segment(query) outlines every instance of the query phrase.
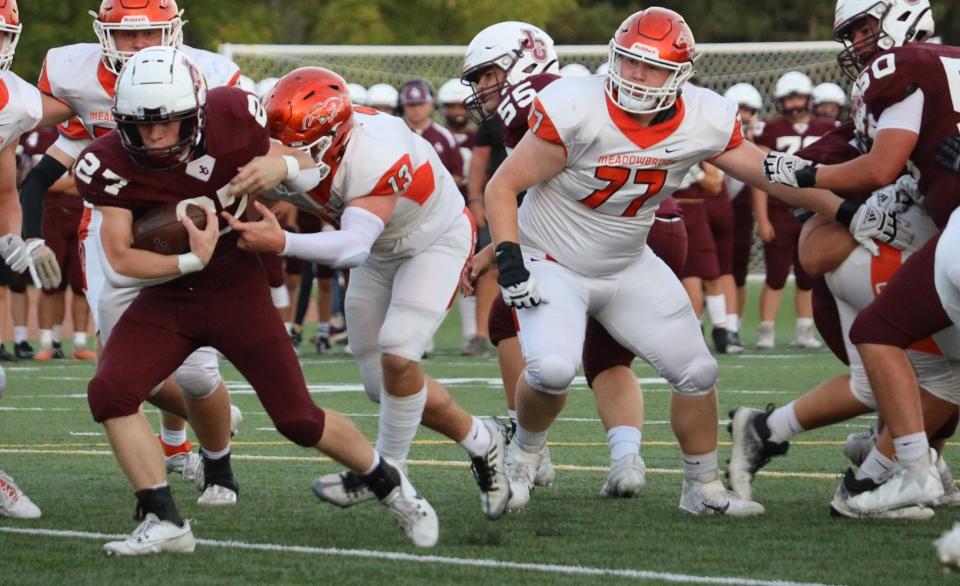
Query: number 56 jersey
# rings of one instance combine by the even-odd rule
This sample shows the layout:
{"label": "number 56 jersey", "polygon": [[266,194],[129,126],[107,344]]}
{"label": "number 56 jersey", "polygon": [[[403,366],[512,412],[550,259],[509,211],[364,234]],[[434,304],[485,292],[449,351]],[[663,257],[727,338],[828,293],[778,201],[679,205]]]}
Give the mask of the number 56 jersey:
{"label": "number 56 jersey", "polygon": [[519,211],[520,244],[544,254],[576,272],[590,277],[615,274],[633,263],[642,252],[659,203],[677,189],[690,167],[740,145],[743,139],[736,104],[707,89],[686,83],[671,118],[643,127],[611,101],[605,91],[605,75],[559,79],[540,91],[529,116],[529,127],[538,137],[563,147],[567,158],[563,171],[529,190]]}

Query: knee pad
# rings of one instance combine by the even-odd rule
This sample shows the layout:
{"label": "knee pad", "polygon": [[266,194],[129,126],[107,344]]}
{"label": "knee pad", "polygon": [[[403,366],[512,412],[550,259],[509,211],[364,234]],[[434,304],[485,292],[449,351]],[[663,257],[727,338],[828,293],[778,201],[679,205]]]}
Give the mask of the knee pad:
{"label": "knee pad", "polygon": [[175,372],[175,381],[186,397],[192,400],[202,400],[207,398],[215,392],[221,381],[216,351],[211,348],[198,350],[191,354]]}
{"label": "knee pad", "polygon": [[382,390],[382,370],[380,357],[380,353],[370,353],[360,356],[356,356],[365,392],[369,400],[375,404],[379,404]]}
{"label": "knee pad", "polygon": [[850,390],[855,399],[872,410],[876,411],[878,407],[876,401],[872,388],[870,385],[866,371],[862,364],[855,364],[851,366]]}
{"label": "knee pad", "polygon": [[941,356],[912,350],[908,350],[907,354],[914,369],[919,386],[931,394],[942,400],[955,404],[960,404],[960,385],[948,360]]}
{"label": "knee pad", "polygon": [[524,374],[526,382],[536,390],[547,394],[560,395],[565,394],[569,386],[572,382],[579,368],[579,364],[557,356],[546,356],[528,360]]}
{"label": "knee pad", "polygon": [[290,416],[273,421],[277,431],[289,440],[302,447],[313,447],[318,444],[323,434],[325,421],[325,414],[323,410],[315,406],[308,413],[289,413]]}
{"label": "knee pad", "polygon": [[714,390],[718,376],[718,362],[707,352],[690,360],[684,367],[680,379],[675,381],[670,381],[675,391],[685,395],[696,396],[708,394]]}
{"label": "knee pad", "polygon": [[385,354],[390,354],[417,362],[421,361],[422,356],[443,318],[446,312],[411,306],[399,306],[391,308],[381,328],[379,339],[380,353]]}
{"label": "knee pad", "polygon": [[110,419],[132,415],[138,412],[142,400],[134,394],[125,389],[121,389],[113,385],[101,376],[95,376],[88,384],[88,402],[94,421],[101,423]]}

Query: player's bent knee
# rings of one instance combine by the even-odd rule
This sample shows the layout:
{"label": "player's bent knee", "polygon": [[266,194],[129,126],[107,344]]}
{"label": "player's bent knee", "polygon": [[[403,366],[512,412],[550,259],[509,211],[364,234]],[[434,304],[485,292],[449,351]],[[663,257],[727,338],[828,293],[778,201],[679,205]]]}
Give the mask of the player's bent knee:
{"label": "player's bent knee", "polygon": [[850,386],[851,393],[855,399],[866,407],[874,411],[878,410],[875,397],[864,368],[860,367],[851,369]]}
{"label": "player's bent knee", "polygon": [[88,403],[94,420],[99,423],[111,419],[133,415],[137,412],[142,401],[130,393],[111,383],[102,376],[95,376],[88,384]]}
{"label": "player's bent knee", "polygon": [[154,398],[156,396],[160,393],[164,386],[166,381],[162,381],[159,383],[150,390],[147,396],[148,399]]}
{"label": "player's bent knee", "polygon": [[184,364],[175,373],[175,380],[187,398],[193,400],[202,400],[208,398],[216,391],[220,384],[221,378],[217,367]]}
{"label": "player's bent knee", "polygon": [[713,391],[718,377],[718,362],[708,353],[692,359],[685,365],[679,380],[671,381],[673,388],[678,392],[684,395],[694,396],[705,395]]}
{"label": "player's bent knee", "polygon": [[531,387],[540,392],[551,394],[564,394],[576,375],[579,365],[573,361],[557,356],[544,356],[528,360],[525,372],[525,379]]}
{"label": "player's bent knee", "polygon": [[275,427],[279,433],[297,445],[304,447],[313,447],[318,444],[323,434],[325,419],[325,414],[323,410],[315,406],[306,413],[291,413],[287,416],[274,421]]}
{"label": "player's bent knee", "polygon": [[358,364],[365,393],[370,401],[379,405],[382,389],[382,371],[379,352],[374,352],[355,357]]}
{"label": "player's bent knee", "polygon": [[437,312],[426,308],[411,307],[405,307],[391,308],[390,313],[384,322],[379,335],[379,349],[382,354],[388,354],[416,362],[420,361],[424,352],[433,336],[445,313],[444,311]]}

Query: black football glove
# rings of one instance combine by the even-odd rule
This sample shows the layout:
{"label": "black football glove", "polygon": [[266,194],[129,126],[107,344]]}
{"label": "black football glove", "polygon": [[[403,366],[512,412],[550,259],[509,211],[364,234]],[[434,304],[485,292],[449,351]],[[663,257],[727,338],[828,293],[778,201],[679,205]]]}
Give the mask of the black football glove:
{"label": "black football glove", "polygon": [[937,162],[943,167],[956,173],[960,174],[960,136],[953,136],[941,140],[938,146]]}

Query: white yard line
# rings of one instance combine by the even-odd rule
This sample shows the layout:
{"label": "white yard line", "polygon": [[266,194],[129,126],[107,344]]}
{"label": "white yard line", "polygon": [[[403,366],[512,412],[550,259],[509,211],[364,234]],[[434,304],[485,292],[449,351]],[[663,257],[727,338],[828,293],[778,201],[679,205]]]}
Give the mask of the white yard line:
{"label": "white yard line", "polygon": [[[327,548],[261,543],[199,539],[198,543],[204,546],[238,550],[316,555],[350,558],[372,559],[421,564],[522,571],[575,576],[603,576],[647,581],[654,580],[681,583],[756,586],[824,586],[819,584],[800,583],[781,580],[766,580],[737,577],[701,576],[632,569],[614,569],[583,566],[516,562],[491,559],[481,559],[411,554],[398,552],[357,549]],[[0,533],[103,541],[121,539],[127,536],[68,530],[33,529],[13,527],[0,527]]]}

